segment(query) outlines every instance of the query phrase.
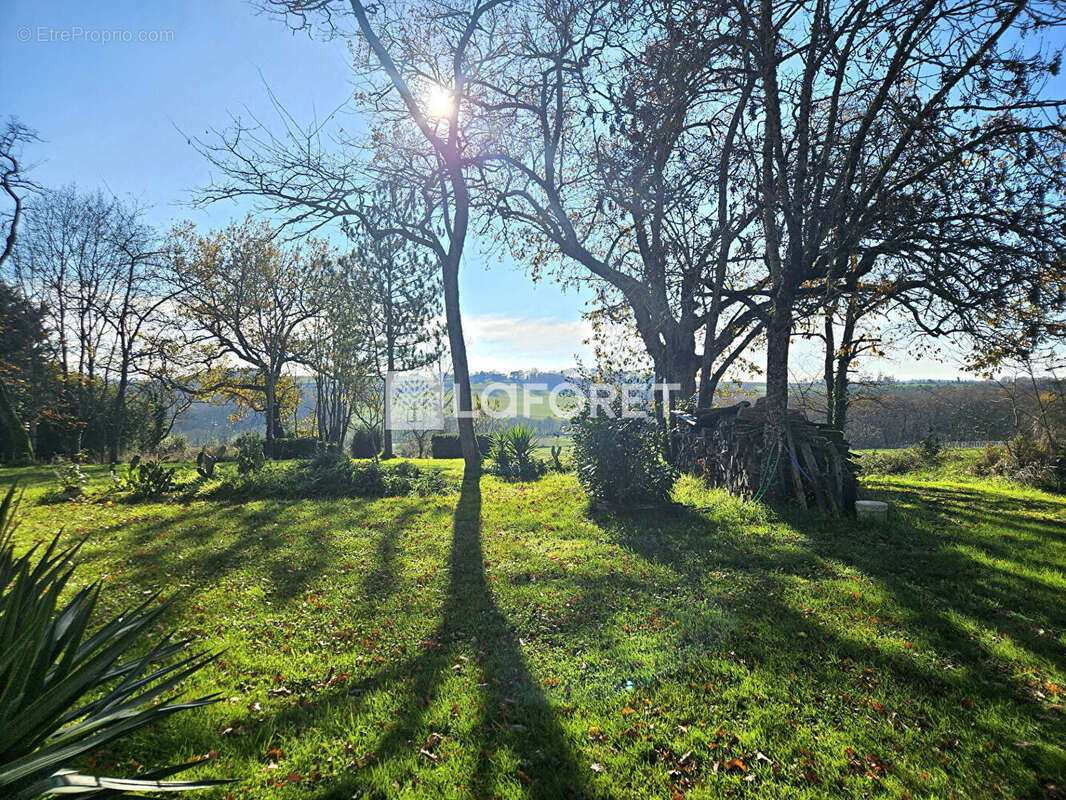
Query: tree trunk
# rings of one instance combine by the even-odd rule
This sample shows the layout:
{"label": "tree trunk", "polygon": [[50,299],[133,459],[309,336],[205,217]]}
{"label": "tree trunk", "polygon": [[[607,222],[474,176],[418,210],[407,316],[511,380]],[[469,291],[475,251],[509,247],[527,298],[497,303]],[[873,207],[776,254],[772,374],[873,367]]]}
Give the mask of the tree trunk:
{"label": "tree trunk", "polygon": [[265,452],[268,457],[274,458],[275,454],[274,442],[275,438],[276,397],[276,387],[273,374],[268,369],[264,374],[265,418]]}
{"label": "tree trunk", "polygon": [[474,433],[469,368],[459,302],[458,261],[457,256],[453,263],[444,264],[443,283],[446,319],[454,376],[454,385],[457,408],[457,423],[466,474],[474,474],[480,472],[481,458]]}
{"label": "tree trunk", "polygon": [[[764,441],[768,452],[772,449],[785,447],[787,422],[789,346],[792,329],[792,293],[786,285],[778,290],[766,330],[767,348],[766,375],[766,422],[764,432]],[[776,489],[787,490],[779,481],[774,481],[772,492]],[[784,476],[784,470],[779,469],[778,476]]]}
{"label": "tree trunk", "polygon": [[661,373],[662,377],[656,379],[666,383],[675,384],[680,388],[669,388],[668,403],[660,402],[663,395],[659,395],[657,415],[661,414],[662,426],[664,433],[663,449],[665,458],[672,464],[675,456],[673,445],[675,422],[671,412],[677,405],[678,400],[691,398],[697,392],[696,373],[699,368],[700,361],[695,351],[695,342],[690,339],[688,342],[679,342],[666,351],[667,362],[665,370]]}
{"label": "tree trunk", "polygon": [[[391,314],[391,299],[386,309],[386,362],[387,374],[392,372],[395,368],[394,355],[394,335],[392,327]],[[393,443],[392,430],[387,424],[383,424],[383,442],[382,459],[393,459]],[[391,287],[390,285],[389,294],[391,298]]]}
{"label": "tree trunk", "polygon": [[116,392],[112,415],[112,422],[108,457],[111,464],[117,463],[124,435],[126,416],[125,398],[128,385],[128,370],[124,367],[120,376]]}
{"label": "tree trunk", "polygon": [[823,377],[826,395],[826,422],[830,425],[834,425],[835,406],[834,402],[835,380],[835,335],[833,325],[832,307],[827,307],[825,311],[824,330],[825,349],[823,367]]}
{"label": "tree trunk", "polygon": [[832,396],[832,415],[830,424],[835,428],[841,431],[845,429],[848,401],[848,375],[850,367],[850,359],[846,355],[842,355],[837,359]]}

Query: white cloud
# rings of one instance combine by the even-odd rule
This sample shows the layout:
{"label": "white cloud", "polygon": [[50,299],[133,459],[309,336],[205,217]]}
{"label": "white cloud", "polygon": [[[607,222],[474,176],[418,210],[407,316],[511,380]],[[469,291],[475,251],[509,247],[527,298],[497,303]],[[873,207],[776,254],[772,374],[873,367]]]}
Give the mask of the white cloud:
{"label": "white cloud", "polygon": [[471,369],[505,371],[534,368],[545,370],[575,367],[575,356],[579,355],[588,363],[592,349],[584,342],[592,333],[590,323],[581,319],[561,319],[496,315],[465,316],[463,324]]}

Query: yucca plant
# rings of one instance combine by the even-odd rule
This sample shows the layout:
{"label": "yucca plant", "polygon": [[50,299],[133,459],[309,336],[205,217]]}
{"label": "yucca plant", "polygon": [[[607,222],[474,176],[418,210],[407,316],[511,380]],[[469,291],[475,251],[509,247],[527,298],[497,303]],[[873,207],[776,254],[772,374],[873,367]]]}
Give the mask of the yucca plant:
{"label": "yucca plant", "polygon": [[59,599],[75,571],[70,563],[81,545],[60,549],[57,537],[40,552],[39,546],[16,558],[12,540],[14,514],[18,505],[13,486],[0,504],[0,797],[22,800],[52,793],[99,797],[149,791],[178,791],[218,785],[221,781],[177,782],[160,781],[197,763],[183,763],[129,779],[89,776],[71,769],[72,762],[88,752],[182,710],[200,707],[217,700],[215,695],[177,703],[174,690],[181,681],[215,658],[211,655],[180,656],[188,643],[165,636],[146,650],[141,646],[166,608],[154,596],[124,614],[98,625],[93,615],[102,585],[98,582],[79,590],[65,603]]}
{"label": "yucca plant", "polygon": [[495,434],[491,441],[490,453],[494,463],[493,471],[499,476],[511,479],[532,480],[544,474],[546,467],[542,460],[536,458],[534,454],[539,442],[539,438],[533,429],[520,424],[516,424],[506,430]]}
{"label": "yucca plant", "polygon": [[521,463],[527,463],[533,458],[533,454],[539,443],[539,437],[533,429],[520,424],[515,424],[503,433],[503,440],[515,459]]}

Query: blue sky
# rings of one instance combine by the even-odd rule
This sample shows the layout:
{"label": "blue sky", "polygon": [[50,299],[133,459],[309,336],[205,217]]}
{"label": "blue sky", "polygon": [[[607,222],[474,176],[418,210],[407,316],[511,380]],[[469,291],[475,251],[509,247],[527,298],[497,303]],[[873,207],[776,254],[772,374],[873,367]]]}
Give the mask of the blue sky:
{"label": "blue sky", "polygon": [[[34,180],[47,187],[75,183],[83,189],[101,188],[147,205],[150,221],[162,227],[186,217],[203,226],[219,226],[246,213],[246,206],[219,203],[203,210],[189,207],[190,191],[210,180],[209,168],[182,133],[196,136],[227,125],[231,114],[273,118],[266,85],[299,121],[325,116],[344,103],[349,87],[344,43],[326,42],[291,33],[281,21],[261,14],[243,0],[186,0],[169,4],[114,0],[110,2],[7,0],[0,30],[0,115],[13,115],[38,131],[43,140],[26,151]],[[588,329],[580,319],[582,297],[549,284],[535,285],[512,264],[487,263],[472,251],[463,272],[462,298],[473,367],[491,369],[572,367],[574,354],[589,355],[582,341]],[[955,377],[956,367],[933,361],[917,362],[905,357],[867,365],[869,369],[907,377]],[[817,371],[817,355],[800,343],[795,366],[803,372]]]}

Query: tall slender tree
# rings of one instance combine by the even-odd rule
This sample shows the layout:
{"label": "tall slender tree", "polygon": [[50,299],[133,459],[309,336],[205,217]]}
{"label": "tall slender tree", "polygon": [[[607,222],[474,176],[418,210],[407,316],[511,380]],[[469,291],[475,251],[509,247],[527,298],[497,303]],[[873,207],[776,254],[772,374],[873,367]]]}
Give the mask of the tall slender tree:
{"label": "tall slender tree", "polygon": [[[354,160],[352,154],[365,152],[367,142],[336,134],[341,155],[323,148],[319,122],[304,131],[290,124],[281,136],[237,123],[235,129],[199,146],[226,178],[202,193],[205,201],[254,195],[271,210],[290,217],[291,223],[313,227],[337,220],[364,227],[374,238],[399,237],[428,250],[435,258],[441,274],[448,340],[457,392],[458,427],[467,471],[479,472],[481,456],[474,435],[468,360],[460,306],[459,272],[473,222],[472,174],[487,131],[471,96],[499,56],[503,43],[494,37],[506,19],[502,9],[506,0],[477,0],[464,9],[436,0],[413,6],[405,2],[368,3],[321,0],[262,0],[261,5],[301,28],[325,25],[330,36],[348,36],[353,43],[354,72],[361,89],[355,94],[372,121],[371,159]],[[386,227],[378,227],[373,199],[381,185],[404,187],[410,214]]]}
{"label": "tall slender tree", "polygon": [[[382,386],[388,373],[416,369],[435,362],[440,355],[442,332],[438,321],[441,310],[441,279],[439,267],[424,249],[399,236],[375,238],[363,235],[352,253],[341,261],[341,268],[350,275],[349,282],[358,288],[358,301],[369,363],[374,364]],[[382,434],[383,458],[393,458],[393,431],[386,421]],[[380,201],[379,209],[384,213],[404,213],[387,191]]]}

